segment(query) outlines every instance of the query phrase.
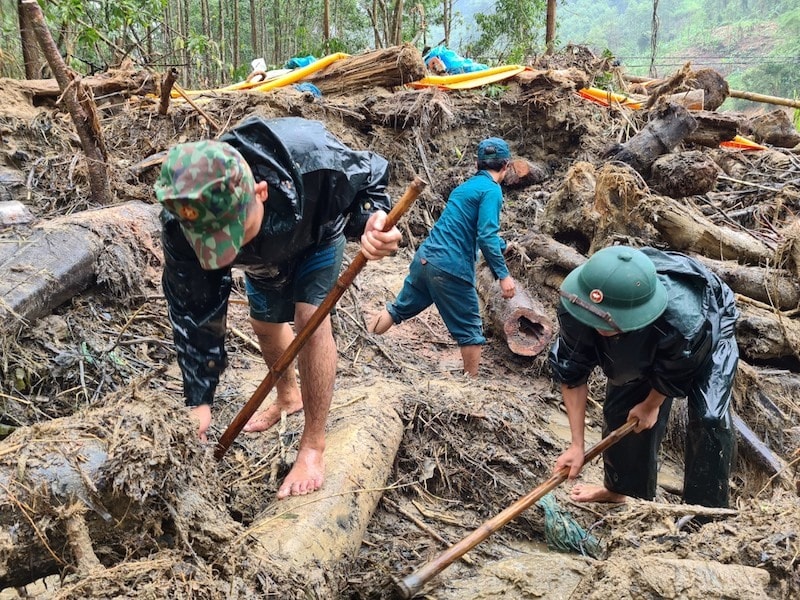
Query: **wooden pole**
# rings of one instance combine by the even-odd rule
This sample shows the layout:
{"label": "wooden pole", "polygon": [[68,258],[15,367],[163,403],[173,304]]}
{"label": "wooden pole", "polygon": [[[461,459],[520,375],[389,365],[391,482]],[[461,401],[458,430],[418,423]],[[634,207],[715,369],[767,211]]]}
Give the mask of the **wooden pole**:
{"label": "wooden pole", "polygon": [[[220,438],[214,454],[217,461],[222,458],[240,431],[258,409],[277,381],[292,363],[301,349],[313,333],[327,316],[340,298],[366,264],[368,259],[360,251],[346,270],[339,278],[331,291],[312,315],[307,323],[277,360],[249,400],[236,416]],[[387,216],[384,232],[390,230],[399,220],[428,184],[419,177],[415,178]]]}
{"label": "wooden pole", "polygon": [[[545,495],[568,478],[569,467],[564,467],[552,475],[549,479],[494,517],[484,523],[477,529],[434,559],[398,583],[396,591],[399,597],[406,600],[414,597],[427,581],[502,527],[526,510]],[[588,463],[633,430],[638,423],[638,419],[632,418],[589,449],[584,455],[584,464]]]}
{"label": "wooden pole", "polygon": [[[800,100],[791,99],[766,95],[744,91],[731,89],[728,96],[752,101],[784,106],[800,109]],[[646,83],[658,80],[657,79],[646,77],[627,75],[623,75],[624,79],[632,83]]]}

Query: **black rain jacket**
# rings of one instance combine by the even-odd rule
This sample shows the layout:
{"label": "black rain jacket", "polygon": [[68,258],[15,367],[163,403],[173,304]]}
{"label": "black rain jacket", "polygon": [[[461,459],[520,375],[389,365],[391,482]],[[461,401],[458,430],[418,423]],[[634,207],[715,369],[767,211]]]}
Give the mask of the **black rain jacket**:
{"label": "black rain jacket", "polygon": [[609,337],[600,336],[594,329],[579,322],[560,306],[559,310],[560,332],[550,351],[549,362],[556,380],[574,388],[586,382],[593,368],[600,365],[611,386],[621,386],[631,382],[646,379],[653,389],[671,398],[687,396],[693,380],[698,373],[713,369],[712,351],[721,339],[734,336],[738,315],[732,290],[695,259],[679,253],[643,248],[643,252],[653,261],[660,279],[667,289],[670,298],[665,312],[652,324],[642,329]]}
{"label": "black rain jacket", "polygon": [[359,238],[370,215],[379,210],[390,211],[392,204],[386,190],[389,177],[388,161],[373,152],[352,150],[326,130],[321,122],[294,117],[270,119],[257,116],[249,118],[219,138],[239,150],[251,168],[256,181],[266,181],[270,189],[261,230],[257,237],[244,246],[231,266],[213,271],[202,269],[177,220],[162,210],[162,238],[165,260],[162,282],[173,330],[178,362],[183,376],[186,405],[212,404],[220,375],[228,363],[224,345],[228,300],[232,284],[230,267],[235,265],[255,277],[273,278],[286,270],[284,266],[344,234],[351,239]]}

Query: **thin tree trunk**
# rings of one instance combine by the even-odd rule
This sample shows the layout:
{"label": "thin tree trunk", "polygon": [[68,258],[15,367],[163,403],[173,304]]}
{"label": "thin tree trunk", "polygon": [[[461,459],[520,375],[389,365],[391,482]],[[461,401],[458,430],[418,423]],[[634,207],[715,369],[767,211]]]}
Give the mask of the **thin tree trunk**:
{"label": "thin tree trunk", "polygon": [[[211,40],[210,11],[208,0],[200,0],[201,11],[202,31],[205,38],[209,41]],[[211,56],[206,56],[203,61],[204,65],[202,75],[205,79],[204,85],[207,87],[212,78],[212,63]],[[207,52],[212,51],[209,44]]]}
{"label": "thin tree trunk", "polygon": [[402,44],[402,28],[404,4],[404,0],[395,0],[395,5],[392,17],[392,28],[391,26],[392,33],[391,40],[393,45],[398,45]]}
{"label": "thin tree trunk", "polygon": [[240,32],[239,9],[239,4],[238,0],[234,0],[233,5],[233,18],[234,22],[233,43],[233,66],[235,72],[240,64]]}
{"label": "thin tree trunk", "polygon": [[553,54],[556,31],[556,0],[547,0],[546,27],[546,54]]}
{"label": "thin tree trunk", "polygon": [[185,67],[184,85],[191,85],[192,79],[192,67],[191,63],[192,57],[189,49],[190,23],[189,15],[190,11],[190,0],[184,0],[182,11],[182,26],[184,42],[183,51]]}
{"label": "thin tree trunk", "polygon": [[20,37],[26,79],[36,79],[42,77],[42,68],[44,64],[35,35],[30,25],[23,9],[22,0],[18,0],[18,14]]}
{"label": "thin tree trunk", "polygon": [[249,4],[250,6],[250,26],[251,48],[251,58],[256,58],[260,56],[258,45],[256,5],[255,0],[250,0]]}
{"label": "thin tree trunk", "polygon": [[330,0],[324,0],[323,5],[323,39],[324,49],[327,54],[330,50]]}
{"label": "thin tree trunk", "polygon": [[85,90],[80,81],[67,67],[58,50],[46,24],[41,9],[36,0],[23,0],[22,4],[28,22],[34,31],[42,51],[60,86],[65,104],[72,117],[86,157],[89,183],[94,202],[101,205],[109,204],[112,198],[106,170],[104,143],[101,136],[94,103],[90,93]]}

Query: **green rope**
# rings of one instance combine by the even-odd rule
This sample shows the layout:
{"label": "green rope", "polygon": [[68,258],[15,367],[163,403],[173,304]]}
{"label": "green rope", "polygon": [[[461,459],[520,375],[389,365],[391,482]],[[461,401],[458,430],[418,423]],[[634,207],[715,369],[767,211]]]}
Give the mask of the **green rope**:
{"label": "green rope", "polygon": [[602,554],[602,549],[599,541],[589,533],[572,517],[570,513],[562,509],[557,503],[552,493],[548,493],[535,504],[544,510],[545,538],[548,548],[562,552],[577,552],[585,556],[590,556],[594,558],[600,558]]}

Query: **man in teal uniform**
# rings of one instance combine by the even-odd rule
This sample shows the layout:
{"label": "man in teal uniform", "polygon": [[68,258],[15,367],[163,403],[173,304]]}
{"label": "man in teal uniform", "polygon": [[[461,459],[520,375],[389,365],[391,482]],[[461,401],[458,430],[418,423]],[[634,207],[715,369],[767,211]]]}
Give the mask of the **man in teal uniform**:
{"label": "man in teal uniform", "polygon": [[478,373],[482,346],[485,342],[475,281],[475,268],[479,249],[500,286],[504,298],[512,298],[515,292],[515,283],[508,270],[504,257],[505,243],[499,234],[503,195],[499,183],[505,175],[510,157],[510,151],[506,142],[499,138],[487,138],[480,143],[477,150],[477,173],[452,191],[444,210],[427,238],[416,252],[403,287],[394,302],[389,303],[370,323],[369,330],[380,335],[392,326],[417,315],[432,304],[436,306],[449,332],[460,348],[464,374],[475,377]]}

